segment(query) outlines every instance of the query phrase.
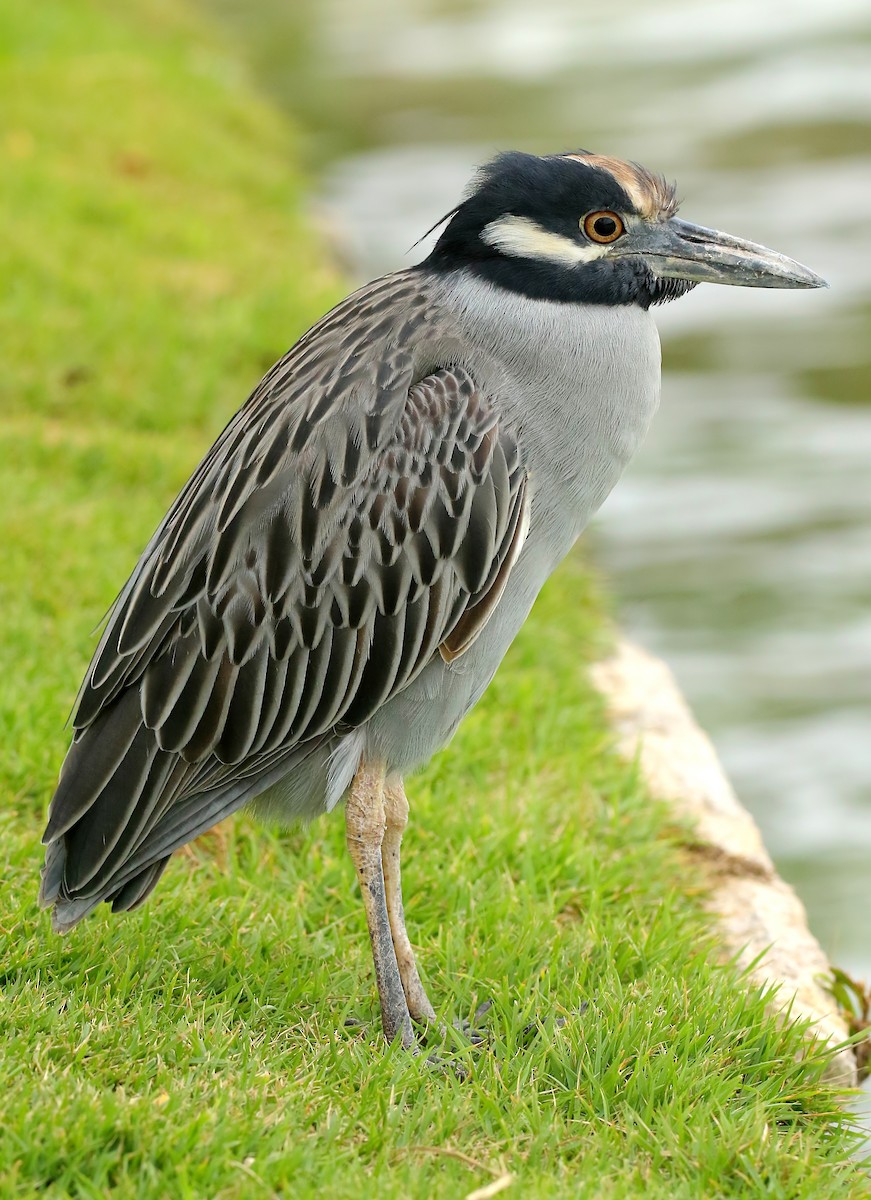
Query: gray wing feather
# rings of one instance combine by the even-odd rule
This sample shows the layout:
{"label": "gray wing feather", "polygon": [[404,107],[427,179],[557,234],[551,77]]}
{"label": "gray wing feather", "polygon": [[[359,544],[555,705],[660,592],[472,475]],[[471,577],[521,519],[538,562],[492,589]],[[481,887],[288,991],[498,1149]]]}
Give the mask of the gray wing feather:
{"label": "gray wing feather", "polygon": [[58,924],[75,919],[87,898],[113,898],[119,908],[140,902],[155,883],[167,855],[243,801],[253,784],[337,728],[357,727],[412,680],[438,650],[449,660],[469,646],[493,609],[522,542],[523,516],[528,510],[525,473],[516,439],[466,371],[457,366],[432,371],[417,381],[411,351],[432,316],[413,276],[396,276],[353,296],[301,339],[232,420],[173,505],[115,604],[79,696],[74,739],[53,801],[45,841],[66,846],[63,870],[53,849],[43,881],[43,901],[59,903]]}

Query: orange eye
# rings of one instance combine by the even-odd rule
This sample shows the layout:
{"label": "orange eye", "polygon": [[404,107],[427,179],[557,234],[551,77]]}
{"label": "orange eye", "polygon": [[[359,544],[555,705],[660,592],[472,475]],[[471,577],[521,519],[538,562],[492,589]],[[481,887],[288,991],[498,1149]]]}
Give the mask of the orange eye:
{"label": "orange eye", "polygon": [[625,231],[624,223],[618,214],[609,210],[592,212],[582,219],[582,227],[588,238],[597,243],[605,244],[617,240]]}

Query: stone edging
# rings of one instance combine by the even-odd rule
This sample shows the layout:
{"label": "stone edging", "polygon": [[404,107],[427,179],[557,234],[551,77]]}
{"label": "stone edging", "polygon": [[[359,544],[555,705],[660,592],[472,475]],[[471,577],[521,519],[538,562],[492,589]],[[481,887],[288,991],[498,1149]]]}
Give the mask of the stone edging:
{"label": "stone edging", "polygon": [[[733,955],[755,985],[779,984],[776,1007],[813,1020],[817,1034],[830,1043],[842,1043],[850,1033],[831,996],[820,986],[819,977],[829,973],[830,963],[808,927],[804,907],[792,888],[779,877],[752,818],[739,802],[707,735],[699,728],[667,665],[636,646],[621,640],[614,655],[591,669],[592,682],[604,697],[620,755],[636,761],[652,795],[667,802],[681,819],[690,819],[698,839],[691,849],[706,862],[713,887],[709,906],[716,915],[727,955]],[[849,1046],[835,1052],[827,1076],[830,1082],[851,1088],[857,1084],[856,1056]]]}

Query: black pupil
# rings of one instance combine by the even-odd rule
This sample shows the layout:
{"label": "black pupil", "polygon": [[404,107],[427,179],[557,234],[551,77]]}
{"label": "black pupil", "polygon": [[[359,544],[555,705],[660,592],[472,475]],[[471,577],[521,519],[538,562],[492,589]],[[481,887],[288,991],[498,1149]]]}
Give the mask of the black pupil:
{"label": "black pupil", "polygon": [[595,232],[602,237],[608,237],[613,235],[617,230],[617,223],[615,218],[603,216],[596,219],[593,225]]}

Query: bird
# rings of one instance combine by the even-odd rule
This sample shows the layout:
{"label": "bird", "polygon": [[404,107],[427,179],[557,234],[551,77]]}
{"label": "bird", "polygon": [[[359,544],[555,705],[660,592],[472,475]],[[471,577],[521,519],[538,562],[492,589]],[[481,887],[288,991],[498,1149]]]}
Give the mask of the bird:
{"label": "bird", "polygon": [[369,931],[384,1039],[419,1053],[419,1030],[437,1019],[415,961],[403,910],[399,857],[410,808],[403,780],[444,746],[484,692],[543,586],[607,496],[646,434],[660,397],[660,343],[651,310],[702,283],[805,290],[829,285],[801,264],[762,246],[681,220],[675,186],[636,163],[581,150],[548,155],[505,151],[478,169],[462,198],[433,228],[435,246],[420,262],[365,284],[316,322],[269,371],[218,437],[162,520],[111,610],[75,703],[72,738],[49,809],[39,898],[63,933],[105,901],[115,912],[136,909],[150,894],[174,852],[243,806],[290,825],[344,808],[346,843],[358,879]]}

